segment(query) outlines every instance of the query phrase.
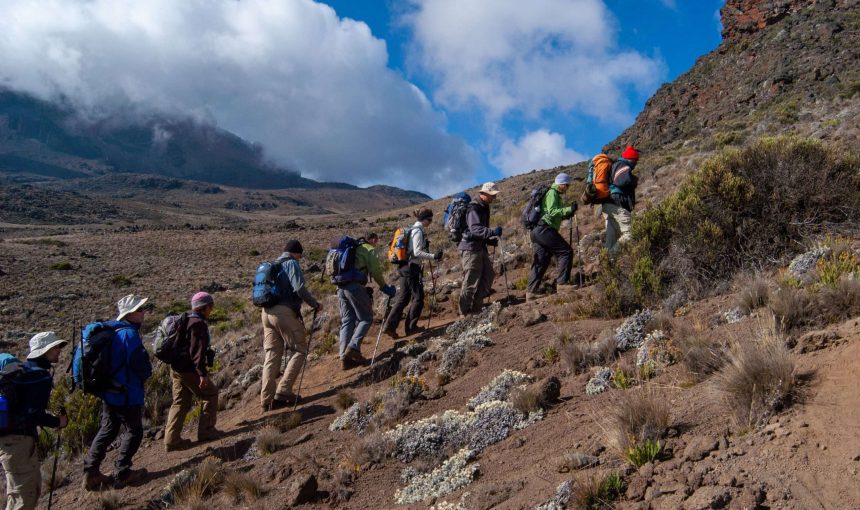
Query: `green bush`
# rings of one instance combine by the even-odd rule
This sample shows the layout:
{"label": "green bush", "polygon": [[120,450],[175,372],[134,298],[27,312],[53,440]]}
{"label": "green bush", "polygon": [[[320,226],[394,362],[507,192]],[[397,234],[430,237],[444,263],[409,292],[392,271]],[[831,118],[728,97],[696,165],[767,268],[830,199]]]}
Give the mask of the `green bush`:
{"label": "green bush", "polygon": [[762,139],[744,149],[729,149],[709,160],[675,192],[658,205],[635,218],[632,227],[633,242],[623,248],[616,262],[619,281],[613,290],[639,300],[673,287],[666,283],[707,285],[726,279],[740,270],[755,270],[774,264],[780,257],[796,252],[802,240],[819,231],[823,224],[849,223],[860,219],[860,194],[846,194],[845,190],[856,190],[860,184],[857,156],[825,145],[817,141],[788,137]]}
{"label": "green bush", "polygon": [[159,361],[153,361],[153,374],[147,381],[145,387],[144,412],[144,416],[148,421],[151,426],[157,426],[166,422],[166,413],[172,402],[172,383],[170,373],[170,369],[168,365]]}
{"label": "green bush", "polygon": [[73,266],[68,262],[56,262],[58,263],[53,263],[48,267],[52,270],[61,270],[63,271],[68,270],[72,270]]}
{"label": "green bush", "polygon": [[650,440],[646,440],[630,447],[625,453],[626,458],[631,464],[637,468],[649,462],[654,462],[658,457],[662,449],[661,441]]}
{"label": "green bush", "polygon": [[116,275],[111,279],[111,283],[115,286],[121,288],[130,286],[133,283],[131,279],[124,275]]}
{"label": "green bush", "polygon": [[744,138],[744,134],[740,132],[736,131],[731,131],[727,132],[719,132],[714,135],[714,140],[715,144],[719,147],[724,147],[730,145],[737,145],[743,142]]}
{"label": "green bush", "polygon": [[[100,401],[97,397],[87,394],[80,390],[70,391],[71,385],[71,380],[69,376],[65,376],[56,385],[50,399],[48,408],[54,413],[58,414],[61,407],[65,407],[69,421],[67,427],[62,430],[62,450],[69,457],[73,457],[85,451],[89,446],[98,431],[101,405]],[[48,442],[53,438],[46,438]]]}

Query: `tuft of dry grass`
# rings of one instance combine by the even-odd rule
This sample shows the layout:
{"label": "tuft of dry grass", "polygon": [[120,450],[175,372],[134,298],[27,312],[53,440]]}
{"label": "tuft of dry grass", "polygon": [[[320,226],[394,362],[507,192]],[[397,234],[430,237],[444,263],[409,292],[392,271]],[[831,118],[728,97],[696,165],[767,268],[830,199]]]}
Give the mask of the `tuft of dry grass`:
{"label": "tuft of dry grass", "polygon": [[604,330],[596,341],[591,343],[578,341],[563,334],[558,337],[558,354],[571,373],[580,373],[592,366],[607,364],[613,360],[616,352],[616,344],[613,330]]}
{"label": "tuft of dry grass", "polygon": [[599,510],[613,508],[612,502],[620,497],[624,489],[624,482],[620,475],[613,473],[605,476],[597,475],[583,475],[574,480],[571,493],[571,497],[568,506],[572,508],[583,509],[592,509]]}
{"label": "tuft of dry grass", "polygon": [[[196,501],[201,501],[210,495],[217,491],[224,479],[225,474],[222,462],[218,459],[210,456],[205,458],[192,472],[192,476],[188,477],[184,482],[170,488],[172,500],[183,508],[198,508],[194,506]],[[207,508],[204,506],[199,508]]]}
{"label": "tuft of dry grass", "polygon": [[814,304],[805,290],[787,287],[781,287],[769,296],[769,302],[768,306],[775,320],[777,328],[781,333],[789,334],[807,325],[812,321],[814,314]]}
{"label": "tuft of dry grass", "polygon": [[746,316],[754,310],[767,305],[769,298],[768,281],[761,277],[755,277],[747,284],[744,287],[737,296],[736,301],[736,305]]}
{"label": "tuft of dry grass", "polygon": [[670,413],[666,397],[651,387],[642,387],[623,392],[615,402],[610,412],[610,421],[609,426],[610,440],[618,449],[622,456],[632,448],[647,441],[657,441],[663,437],[670,423]]}
{"label": "tuft of dry grass", "polygon": [[274,453],[280,449],[283,445],[282,432],[277,428],[273,426],[264,426],[257,434],[255,443],[259,452],[264,455],[269,455]]}
{"label": "tuft of dry grass", "polygon": [[353,394],[346,390],[341,390],[337,392],[335,400],[335,405],[339,410],[344,411],[353,405],[357,401]]}
{"label": "tuft of dry grass", "polygon": [[225,477],[223,485],[222,493],[230,499],[234,503],[257,501],[264,493],[263,489],[258,480],[245,473],[231,472]]}
{"label": "tuft of dry grass", "polygon": [[719,370],[726,362],[727,356],[725,346],[706,340],[700,332],[684,330],[677,333],[677,345],[682,354],[681,362],[692,377],[696,380],[702,380],[711,374]]}
{"label": "tuft of dry grass", "polygon": [[737,426],[742,428],[758,426],[789,402],[795,383],[795,363],[782,338],[773,327],[761,332],[757,337],[750,341],[736,343],[730,351],[728,363],[715,377],[714,386],[718,400],[724,403],[733,416]]}
{"label": "tuft of dry grass", "polygon": [[367,464],[371,465],[380,463],[390,456],[393,450],[393,444],[381,432],[374,432],[365,436],[360,440],[354,444],[350,453],[350,465],[362,466]]}
{"label": "tuft of dry grass", "polygon": [[658,330],[660,330],[667,334],[672,332],[674,324],[672,315],[664,311],[661,311],[655,315],[653,319],[648,322],[645,326],[645,332],[648,333]]}
{"label": "tuft of dry grass", "polygon": [[119,510],[122,506],[122,500],[119,492],[114,490],[100,492],[98,495],[98,499],[96,503],[98,510]]}
{"label": "tuft of dry grass", "polygon": [[510,395],[510,402],[515,409],[526,415],[541,409],[541,404],[539,396],[534,388],[530,387],[521,387],[519,388],[514,388]]}
{"label": "tuft of dry grass", "polygon": [[836,284],[835,287],[826,287],[821,290],[818,295],[818,300],[819,318],[830,323],[841,321],[860,314],[860,281],[848,279],[845,279]]}
{"label": "tuft of dry grass", "polygon": [[296,428],[301,425],[302,417],[300,412],[289,412],[276,415],[267,420],[266,424],[268,427],[272,427],[276,429],[281,433],[283,433]]}

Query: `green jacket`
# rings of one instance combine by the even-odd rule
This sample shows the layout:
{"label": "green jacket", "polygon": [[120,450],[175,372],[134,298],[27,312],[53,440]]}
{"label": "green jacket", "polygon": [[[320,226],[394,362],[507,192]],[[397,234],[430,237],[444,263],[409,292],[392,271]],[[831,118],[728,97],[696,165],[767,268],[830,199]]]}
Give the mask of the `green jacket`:
{"label": "green jacket", "polygon": [[557,231],[559,230],[562,220],[569,218],[573,215],[573,210],[572,206],[562,206],[562,200],[561,195],[558,191],[558,185],[553,184],[544,197],[542,203],[542,210],[543,212],[542,219],[548,226]]}
{"label": "green jacket", "polygon": [[376,255],[374,246],[368,243],[363,243],[356,249],[355,268],[365,273],[378,284],[380,288],[386,285],[381,269],[377,255]]}

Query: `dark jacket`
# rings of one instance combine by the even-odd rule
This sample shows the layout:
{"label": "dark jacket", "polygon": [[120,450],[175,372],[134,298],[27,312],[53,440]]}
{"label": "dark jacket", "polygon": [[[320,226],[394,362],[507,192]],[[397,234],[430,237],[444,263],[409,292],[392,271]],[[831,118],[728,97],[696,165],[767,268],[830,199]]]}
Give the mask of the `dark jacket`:
{"label": "dark jacket", "polygon": [[[44,383],[34,384],[32,388],[28,388],[27,394],[27,407],[28,411],[22,423],[23,429],[17,432],[24,435],[37,436],[37,426],[56,428],[59,426],[59,418],[47,412],[47,408],[53,386],[52,378],[47,378]],[[28,360],[24,363],[31,369],[42,370],[50,372],[51,364],[43,357]]]}
{"label": "dark jacket", "polygon": [[276,261],[282,265],[282,270],[278,272],[277,281],[278,288],[283,292],[284,296],[278,304],[285,305],[291,308],[298,314],[300,310],[303,301],[313,308],[318,307],[318,303],[306,287],[302,271],[299,262],[291,257],[286,251]]}
{"label": "dark jacket", "polygon": [[111,346],[111,368],[114,375],[113,380],[116,387],[124,388],[124,390],[109,390],[102,395],[103,400],[109,405],[118,406],[141,406],[144,402],[144,383],[152,374],[152,368],[148,354],[143,346],[138,326],[126,321],[118,321],[118,328],[114,334]]}
{"label": "dark jacket", "polygon": [[633,210],[636,200],[636,187],[638,183],[638,179],[633,173],[636,163],[630,160],[620,158],[612,164],[611,171],[612,183],[610,186],[610,202],[629,211]]}
{"label": "dark jacket", "polygon": [[493,235],[493,230],[489,228],[490,212],[489,204],[486,204],[477,197],[470,202],[467,207],[466,222],[466,228],[463,233],[463,238],[457,247],[461,251],[467,251],[478,252],[486,250],[487,242]]}
{"label": "dark jacket", "polygon": [[175,359],[171,364],[171,368],[177,372],[182,373],[196,372],[200,377],[204,377],[208,375],[206,354],[211,344],[211,339],[206,321],[197,313],[190,312],[188,315],[188,322],[186,327],[186,331],[182,339],[182,346]]}

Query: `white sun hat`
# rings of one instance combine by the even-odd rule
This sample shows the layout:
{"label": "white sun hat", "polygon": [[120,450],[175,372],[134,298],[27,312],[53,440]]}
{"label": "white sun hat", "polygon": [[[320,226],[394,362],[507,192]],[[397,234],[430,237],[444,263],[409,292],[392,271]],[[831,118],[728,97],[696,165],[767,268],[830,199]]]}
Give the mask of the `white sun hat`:
{"label": "white sun hat", "polygon": [[116,319],[117,321],[122,320],[125,316],[138,310],[148,301],[148,298],[141,297],[133,294],[129,294],[120,299],[117,303],[117,306],[119,313]]}
{"label": "white sun hat", "polygon": [[34,359],[43,355],[55,346],[64,346],[69,342],[59,339],[53,331],[36,333],[29,341],[29,345],[30,351],[26,359]]}

